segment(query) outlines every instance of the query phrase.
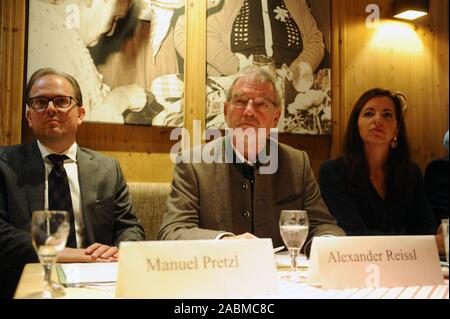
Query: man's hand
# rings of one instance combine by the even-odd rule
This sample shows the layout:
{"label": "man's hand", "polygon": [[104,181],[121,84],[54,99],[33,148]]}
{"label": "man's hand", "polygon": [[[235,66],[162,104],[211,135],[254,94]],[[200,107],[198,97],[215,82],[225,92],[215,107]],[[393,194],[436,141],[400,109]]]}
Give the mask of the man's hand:
{"label": "man's hand", "polygon": [[258,239],[258,237],[250,233],[247,232],[242,234],[234,236],[229,236],[223,237],[220,239]]}
{"label": "man's hand", "polygon": [[62,263],[78,263],[101,262],[111,262],[118,261],[119,253],[117,247],[111,247],[107,245],[103,245],[99,243],[95,243],[85,249],[79,248],[70,248],[66,247],[62,252],[58,254],[57,258],[57,262]]}
{"label": "man's hand", "polygon": [[85,249],[85,253],[86,255],[90,255],[94,260],[100,259],[100,261],[104,260],[105,261],[117,261],[118,259],[118,248],[105,245],[98,243],[94,243]]}
{"label": "man's hand", "polygon": [[115,260],[106,259],[100,258],[95,258],[88,254],[86,254],[86,249],[78,248],[77,249],[73,248],[69,248],[65,247],[63,251],[58,254],[57,258],[57,262],[60,263],[81,263],[100,262],[104,262],[117,261]]}

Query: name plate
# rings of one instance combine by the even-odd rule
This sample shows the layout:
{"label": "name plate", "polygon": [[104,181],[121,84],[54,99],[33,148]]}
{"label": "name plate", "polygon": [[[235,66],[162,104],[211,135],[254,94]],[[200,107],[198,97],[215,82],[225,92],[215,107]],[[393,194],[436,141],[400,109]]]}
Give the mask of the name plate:
{"label": "name plate", "polygon": [[122,242],[120,246],[120,253],[116,291],[116,297],[133,298],[241,298],[275,293],[277,288],[276,266],[273,251],[272,241],[268,239],[258,239],[256,240],[205,240]]}
{"label": "name plate", "polygon": [[351,236],[347,237],[318,237],[313,239],[310,257],[309,283],[321,282],[323,288],[328,289],[399,287],[435,285],[443,284],[443,276],[441,271],[438,252],[434,236]]}

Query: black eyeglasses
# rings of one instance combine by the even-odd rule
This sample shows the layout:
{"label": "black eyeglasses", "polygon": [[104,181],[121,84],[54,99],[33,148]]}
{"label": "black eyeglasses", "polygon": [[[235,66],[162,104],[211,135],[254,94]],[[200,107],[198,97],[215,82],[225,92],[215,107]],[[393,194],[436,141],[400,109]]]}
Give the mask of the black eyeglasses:
{"label": "black eyeglasses", "polygon": [[267,111],[270,107],[275,105],[275,103],[263,97],[258,97],[251,99],[245,96],[244,96],[237,95],[232,97],[231,102],[234,106],[234,107],[238,109],[242,109],[246,108],[249,102],[252,101],[252,105],[253,105],[255,109],[262,111]]}
{"label": "black eyeglasses", "polygon": [[52,101],[55,107],[59,109],[64,109],[68,108],[72,105],[72,101],[74,101],[77,106],[78,104],[77,102],[73,97],[69,96],[56,96],[51,98],[42,96],[36,96],[38,97],[33,97],[28,99],[28,104],[29,106],[37,111],[41,112],[45,110],[48,106],[50,101]]}

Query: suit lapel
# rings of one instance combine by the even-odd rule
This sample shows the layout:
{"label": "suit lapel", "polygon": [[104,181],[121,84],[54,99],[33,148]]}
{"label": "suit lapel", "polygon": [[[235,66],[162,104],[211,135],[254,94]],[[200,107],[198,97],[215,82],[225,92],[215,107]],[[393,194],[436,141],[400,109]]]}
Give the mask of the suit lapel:
{"label": "suit lapel", "polygon": [[24,158],[23,160],[24,174],[24,178],[27,180],[26,185],[26,189],[30,211],[30,216],[33,211],[38,210],[43,210],[44,208],[45,198],[44,200],[45,193],[44,184],[45,180],[44,176],[45,170],[44,163],[36,141],[36,140],[30,144],[25,146],[23,154]]}
{"label": "suit lapel", "polygon": [[92,155],[86,152],[79,147],[78,146],[77,155],[77,161],[79,184],[80,186],[81,202],[84,220],[86,228],[86,245],[95,242],[92,222],[94,221],[91,217],[94,211],[97,196],[96,189],[96,172],[99,164],[94,160]]}

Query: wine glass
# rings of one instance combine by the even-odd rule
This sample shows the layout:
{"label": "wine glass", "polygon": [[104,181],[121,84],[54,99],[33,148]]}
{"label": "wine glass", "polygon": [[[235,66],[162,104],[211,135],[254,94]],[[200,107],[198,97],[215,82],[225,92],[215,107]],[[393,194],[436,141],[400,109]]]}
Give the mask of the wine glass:
{"label": "wine glass", "polygon": [[306,210],[282,210],[280,216],[279,224],[281,236],[290,255],[291,261],[290,274],[284,277],[290,281],[297,282],[303,281],[303,279],[297,271],[297,258],[303,245],[307,239],[309,226],[308,216]]}
{"label": "wine glass", "polygon": [[43,298],[50,298],[60,296],[64,294],[64,288],[58,283],[51,281],[52,268],[56,261],[57,254],[62,251],[65,247],[70,227],[67,211],[45,210],[34,211],[32,217],[31,230],[32,242],[43,268],[44,280],[44,289],[41,296]]}

